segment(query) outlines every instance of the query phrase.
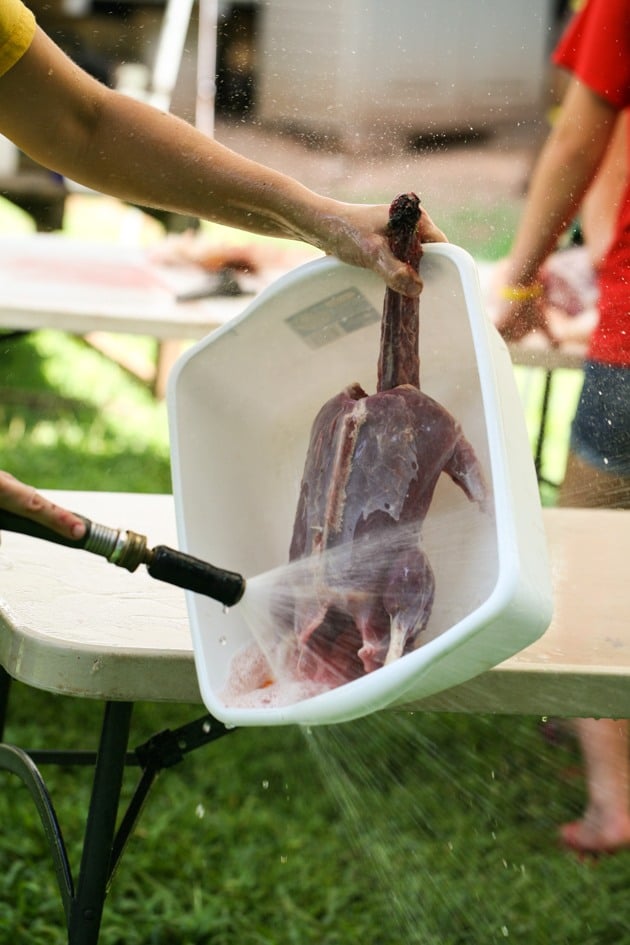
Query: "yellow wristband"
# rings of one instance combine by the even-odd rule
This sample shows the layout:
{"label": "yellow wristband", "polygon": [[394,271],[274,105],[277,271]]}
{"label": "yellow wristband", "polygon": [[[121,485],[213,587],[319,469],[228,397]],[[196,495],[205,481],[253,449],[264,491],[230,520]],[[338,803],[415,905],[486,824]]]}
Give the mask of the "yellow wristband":
{"label": "yellow wristband", "polygon": [[528,285],[504,285],[500,290],[500,297],[506,301],[517,302],[531,300],[541,297],[544,291],[544,286],[539,282],[535,282]]}

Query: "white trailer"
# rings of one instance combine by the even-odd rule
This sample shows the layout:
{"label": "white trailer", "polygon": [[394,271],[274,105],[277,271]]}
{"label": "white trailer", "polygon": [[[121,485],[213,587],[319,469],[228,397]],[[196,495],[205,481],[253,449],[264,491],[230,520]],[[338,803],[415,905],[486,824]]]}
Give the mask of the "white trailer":
{"label": "white trailer", "polygon": [[348,146],[377,145],[395,138],[490,128],[502,122],[520,120],[540,111],[544,98],[553,15],[550,0],[382,0],[266,0],[260,4],[256,42],[256,114],[263,123],[272,123],[321,136],[328,136]]}

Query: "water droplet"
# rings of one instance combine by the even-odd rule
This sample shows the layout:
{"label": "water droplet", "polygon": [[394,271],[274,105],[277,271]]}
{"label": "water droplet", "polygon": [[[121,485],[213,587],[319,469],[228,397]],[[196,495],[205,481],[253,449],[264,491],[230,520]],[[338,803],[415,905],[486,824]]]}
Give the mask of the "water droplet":
{"label": "water droplet", "polygon": [[205,720],[202,725],[202,730],[205,734],[209,734],[212,728],[212,724],[209,720]]}

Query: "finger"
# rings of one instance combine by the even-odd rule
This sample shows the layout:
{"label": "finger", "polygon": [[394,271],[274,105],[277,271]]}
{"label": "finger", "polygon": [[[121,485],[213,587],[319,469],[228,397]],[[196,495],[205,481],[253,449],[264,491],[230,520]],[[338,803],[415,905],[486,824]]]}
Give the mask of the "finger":
{"label": "finger", "polygon": [[376,265],[376,271],[382,277],[389,288],[403,295],[410,297],[417,297],[422,290],[423,282],[419,275],[409,264],[402,262],[389,252],[378,258]]}
{"label": "finger", "polygon": [[434,224],[430,217],[424,214],[423,215],[420,221],[419,230],[420,238],[423,243],[440,242],[449,242],[448,238],[441,229]]}
{"label": "finger", "polygon": [[560,346],[560,340],[555,336],[548,323],[546,321],[540,326],[543,333],[546,337],[553,348],[556,348]]}
{"label": "finger", "polygon": [[522,340],[528,332],[521,331],[523,330],[516,326],[505,326],[503,327],[499,327],[498,329],[503,339],[508,343],[516,343]]}
{"label": "finger", "polygon": [[84,521],[68,510],[44,498],[33,489],[29,505],[23,512],[26,516],[64,536],[77,539],[83,537],[86,527]]}
{"label": "finger", "polygon": [[8,473],[0,471],[0,506],[10,511],[24,516],[54,530],[63,536],[79,539],[85,534],[85,524],[82,519],[65,509],[60,507],[37,492],[33,487],[21,482]]}
{"label": "finger", "polygon": [[512,317],[508,317],[502,320],[497,320],[495,326],[505,341],[515,343],[523,339],[530,331],[530,327],[524,323],[521,319],[515,319]]}

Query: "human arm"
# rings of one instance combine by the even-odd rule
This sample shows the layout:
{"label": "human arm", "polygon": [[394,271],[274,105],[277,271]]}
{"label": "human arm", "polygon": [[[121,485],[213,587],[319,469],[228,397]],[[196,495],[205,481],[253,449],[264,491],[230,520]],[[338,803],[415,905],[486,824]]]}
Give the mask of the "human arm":
{"label": "human arm", "polygon": [[583,200],[580,209],[580,221],[582,234],[593,265],[597,267],[601,264],[613,237],[623,194],[627,185],[629,173],[627,147],[628,128],[627,126],[628,116],[625,111],[619,115],[607,151],[594,180]]}
{"label": "human arm", "polygon": [[10,474],[0,470],[0,508],[26,517],[40,524],[51,528],[63,536],[77,539],[82,537],[85,531],[85,524],[83,520],[70,511],[58,506],[38,493],[34,488],[18,480]]}
{"label": "human arm", "polygon": [[559,237],[573,218],[601,163],[612,135],[619,111],[574,77],[569,85],[558,120],[545,143],[534,170],[525,206],[504,275],[506,287],[503,300],[497,320],[497,327],[508,340],[517,341],[533,329],[547,331],[542,298],[535,293],[539,269],[556,245]]}
{"label": "human arm", "polygon": [[[387,244],[388,205],[352,205],[315,194],[294,179],[236,154],[181,120],[103,86],[76,65],[38,27],[31,45],[18,62],[0,79],[0,131],[40,163],[91,188],[140,205],[156,207],[267,235],[305,241],[351,264],[375,270],[391,288],[415,296],[422,286],[416,273],[393,256]],[[421,219],[421,238],[426,242],[446,239],[425,211]]]}

